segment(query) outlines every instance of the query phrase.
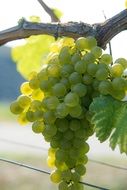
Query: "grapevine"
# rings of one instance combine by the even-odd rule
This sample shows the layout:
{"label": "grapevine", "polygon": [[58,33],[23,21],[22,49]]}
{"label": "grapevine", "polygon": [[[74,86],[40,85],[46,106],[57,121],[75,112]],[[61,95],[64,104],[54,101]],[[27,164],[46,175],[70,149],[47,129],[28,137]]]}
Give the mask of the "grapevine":
{"label": "grapevine", "polygon": [[[122,113],[123,108],[127,109],[126,102],[122,101],[126,95],[127,83],[125,70],[127,67],[127,60],[123,58],[120,58],[113,62],[112,56],[103,52],[101,48],[97,46],[97,40],[93,37],[90,36],[86,38],[82,36],[75,41],[73,38],[62,38],[53,43],[50,49],[51,51],[45,60],[45,62],[39,72],[32,72],[29,76],[29,80],[23,83],[20,88],[21,94],[10,106],[11,112],[18,115],[18,120],[21,124],[25,124],[28,122],[32,122],[32,131],[43,135],[45,140],[51,145],[48,151],[47,165],[53,169],[50,176],[51,181],[58,184],[58,190],[82,190],[83,186],[80,182],[81,178],[86,172],[86,168],[85,166],[88,160],[86,153],[89,151],[89,146],[87,142],[88,138],[96,132],[97,135],[102,142],[108,138],[114,128],[119,129],[118,121],[115,126],[110,122],[113,127],[107,131],[107,128],[109,119],[113,113],[116,105],[121,108],[120,112]],[[127,152],[127,147],[121,145],[119,139],[117,143],[116,136],[111,138],[111,147],[114,149],[117,144],[120,144],[121,152]],[[102,118],[104,123],[105,121],[104,111],[107,115],[108,110],[110,112],[103,136],[99,135],[101,130],[99,124],[103,127]],[[125,122],[124,134],[126,143],[127,141],[127,126]],[[111,112],[107,109],[108,101],[110,104],[110,108]],[[95,104],[98,104],[97,108],[95,110]],[[116,131],[117,136],[118,138],[117,129]],[[120,116],[124,119],[123,115]]]}

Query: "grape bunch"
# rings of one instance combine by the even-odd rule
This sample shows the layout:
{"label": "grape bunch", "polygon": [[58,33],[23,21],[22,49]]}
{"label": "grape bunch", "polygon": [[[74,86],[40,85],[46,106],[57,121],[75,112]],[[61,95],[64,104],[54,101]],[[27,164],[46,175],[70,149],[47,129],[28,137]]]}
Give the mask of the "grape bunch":
{"label": "grape bunch", "polygon": [[51,173],[50,177],[52,182],[57,183],[59,190],[82,190],[83,188],[82,184],[80,183],[81,177],[85,174],[86,170],[85,164],[87,163],[88,159],[86,155],[89,150],[89,146],[86,141],[94,132],[94,128],[90,121],[92,116],[89,110],[89,106],[93,100],[93,98],[102,95],[109,95],[121,101],[124,97],[127,89],[126,74],[125,70],[127,67],[127,60],[123,58],[119,58],[113,64],[112,56],[108,54],[103,54],[102,49],[97,46],[97,40],[93,37],[90,36],[86,38],[82,36],[75,41],[70,38],[64,38],[56,41],[51,47],[51,52],[46,59],[46,61],[40,72],[32,72],[29,77],[29,81],[22,84],[20,88],[22,94],[11,104],[10,108],[13,113],[18,115],[18,120],[21,124],[25,124],[28,122],[32,122],[32,130],[36,133],[42,133],[46,142],[50,142],[50,147],[48,151],[48,155],[47,162],[48,166],[54,169]]}

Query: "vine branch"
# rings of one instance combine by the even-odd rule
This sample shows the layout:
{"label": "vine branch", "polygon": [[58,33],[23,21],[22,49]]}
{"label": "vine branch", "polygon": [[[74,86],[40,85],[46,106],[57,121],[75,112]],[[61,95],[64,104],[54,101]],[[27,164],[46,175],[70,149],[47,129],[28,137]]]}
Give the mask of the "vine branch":
{"label": "vine branch", "polygon": [[2,45],[8,42],[19,39],[27,38],[33,35],[45,34],[59,37],[66,36],[71,37],[76,39],[77,38],[83,36],[93,36],[97,39],[98,43],[98,45],[104,49],[105,49],[110,40],[119,33],[127,29],[127,10],[123,10],[123,11],[102,23],[96,23],[92,25],[81,22],[80,23],[76,22],[60,23],[32,23],[22,19],[17,26],[11,28],[0,32],[0,45]]}
{"label": "vine branch", "polygon": [[59,19],[55,14],[52,9],[48,6],[47,6],[45,2],[41,0],[37,0],[43,8],[47,13],[47,15],[48,13],[51,18],[51,22],[59,22],[60,20]]}

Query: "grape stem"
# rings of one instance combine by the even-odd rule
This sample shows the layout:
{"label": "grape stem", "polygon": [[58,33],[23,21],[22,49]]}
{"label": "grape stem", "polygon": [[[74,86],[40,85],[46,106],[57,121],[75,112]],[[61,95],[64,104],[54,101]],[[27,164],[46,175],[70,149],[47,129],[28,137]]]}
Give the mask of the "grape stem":
{"label": "grape stem", "polygon": [[88,37],[86,36],[93,36],[97,39],[98,43],[98,45],[104,49],[105,49],[110,40],[119,33],[127,29],[127,8],[116,15],[102,23],[97,23],[92,25],[81,22],[77,22],[59,23],[35,23],[29,22],[24,19],[23,18],[21,23],[20,21],[18,25],[8,29],[0,32],[0,45],[2,45],[6,43],[14,40],[27,38],[31,36],[32,35],[36,35],[45,34],[55,36],[61,37],[64,36],[71,37],[75,39],[82,36]]}

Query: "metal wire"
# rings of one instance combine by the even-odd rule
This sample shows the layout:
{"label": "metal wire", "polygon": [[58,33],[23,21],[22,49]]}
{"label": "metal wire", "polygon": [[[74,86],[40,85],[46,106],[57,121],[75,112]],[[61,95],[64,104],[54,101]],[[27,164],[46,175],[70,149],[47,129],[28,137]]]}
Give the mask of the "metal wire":
{"label": "metal wire", "polygon": [[[36,168],[32,166],[17,162],[16,161],[3,158],[0,157],[0,161],[15,165],[29,169],[34,171],[39,172],[50,175],[50,172],[47,171],[42,169]],[[79,182],[82,184],[87,186],[97,188],[95,189],[106,190],[111,190],[103,187],[102,187],[94,185],[84,182]]]}
{"label": "metal wire", "polygon": [[[0,138],[0,141],[11,144],[13,144],[21,146],[28,147],[33,149],[47,151],[47,148],[46,148],[39,146],[32,145],[24,143],[14,141],[2,138]],[[103,165],[117,169],[123,170],[127,171],[127,168],[119,166],[113,165],[114,164],[109,164],[104,162],[92,159],[89,159],[89,161],[97,164]]]}

